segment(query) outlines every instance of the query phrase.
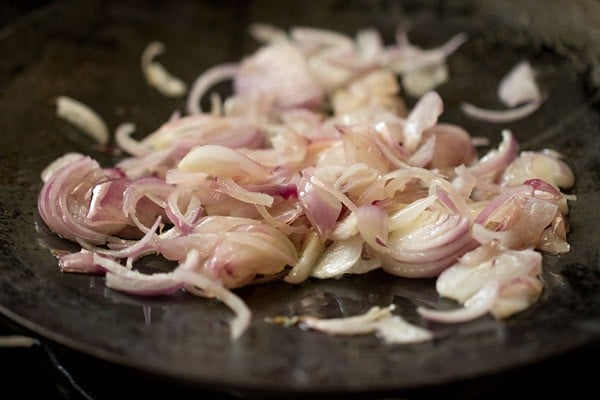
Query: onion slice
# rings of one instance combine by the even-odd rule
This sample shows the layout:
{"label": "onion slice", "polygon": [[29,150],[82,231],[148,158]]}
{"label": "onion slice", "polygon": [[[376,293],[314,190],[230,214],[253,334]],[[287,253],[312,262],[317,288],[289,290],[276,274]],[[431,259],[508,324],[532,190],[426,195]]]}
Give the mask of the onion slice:
{"label": "onion slice", "polygon": [[397,315],[391,314],[396,306],[392,305],[384,308],[374,306],[365,313],[360,315],[342,318],[321,319],[309,316],[302,316],[295,319],[299,324],[310,329],[319,331],[334,335],[358,335],[371,333],[375,332],[380,337],[387,343],[417,343],[432,340],[433,334],[429,331],[409,323]]}
{"label": "onion slice", "polygon": [[512,109],[504,110],[497,110],[485,109],[466,102],[461,104],[461,110],[470,117],[484,121],[499,124],[513,122],[524,118],[532,114],[539,109],[544,101],[544,98],[540,98]]}
{"label": "onion slice", "polygon": [[520,104],[538,100],[542,97],[539,89],[535,81],[535,72],[528,61],[522,61],[514,66],[509,72],[501,81],[498,88],[498,96],[504,104],[510,107],[514,107]]}
{"label": "onion slice", "polygon": [[189,93],[187,100],[187,110],[190,115],[201,114],[202,110],[200,106],[200,101],[210,87],[222,81],[231,79],[235,77],[239,69],[238,63],[228,63],[209,68],[195,80]]}
{"label": "onion slice", "polygon": [[57,111],[57,115],[66,120],[75,126],[81,131],[90,137],[96,140],[100,145],[106,145],[109,140],[109,132],[105,122],[97,113],[84,103],[67,96],[60,96],[56,99]]}
{"label": "onion slice", "polygon": [[154,87],[162,94],[169,97],[181,97],[186,93],[187,87],[184,82],[174,76],[165,69],[163,65],[154,60],[158,56],[165,52],[165,45],[160,42],[151,42],[146,47],[141,57],[141,67],[148,84]]}

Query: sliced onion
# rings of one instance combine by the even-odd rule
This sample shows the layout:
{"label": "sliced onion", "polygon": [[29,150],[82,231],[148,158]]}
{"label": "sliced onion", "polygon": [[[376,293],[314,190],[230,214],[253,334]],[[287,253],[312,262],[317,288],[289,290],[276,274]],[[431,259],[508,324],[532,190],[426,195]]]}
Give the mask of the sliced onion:
{"label": "sliced onion", "polygon": [[304,178],[299,187],[298,197],[307,217],[313,226],[317,231],[321,237],[326,237],[333,229],[342,209],[342,205],[340,201],[331,194]]}
{"label": "sliced onion", "polygon": [[[427,262],[422,255],[420,259],[416,259],[415,262],[403,261],[399,261],[393,258],[389,255],[382,256],[382,268],[387,272],[393,275],[409,278],[430,278],[438,276],[441,272],[445,270],[464,254],[473,249],[476,245],[466,235],[461,241],[458,246],[448,247],[453,251],[449,251],[448,248],[442,249],[436,255],[431,257],[436,259]],[[440,253],[448,254],[439,259]]]}
{"label": "sliced onion", "polygon": [[419,343],[432,340],[434,335],[431,331],[409,323],[398,315],[393,315],[395,316],[378,321],[377,326],[377,336],[383,339],[385,343],[392,344],[400,344]]}
{"label": "sliced onion", "polygon": [[141,296],[147,296],[168,295],[182,288],[184,284],[170,274],[166,273],[157,273],[149,275],[143,274],[137,271],[131,270],[126,270],[128,271],[117,274],[110,272],[106,273],[106,286],[111,289]]}
{"label": "sliced onion", "polygon": [[308,328],[334,335],[357,335],[366,334],[374,332],[387,343],[403,344],[410,343],[417,343],[431,340],[433,336],[431,332],[427,330],[411,324],[407,322],[399,316],[391,313],[395,308],[393,305],[385,308],[381,308],[377,306],[373,307],[364,314],[343,318],[321,319],[309,316],[301,316],[297,318],[298,323]]}
{"label": "sliced onion", "polygon": [[365,313],[351,317],[341,318],[322,319],[310,316],[302,316],[298,318],[299,323],[308,328],[335,335],[353,335],[371,333],[377,328],[373,323],[383,318],[391,317],[392,311],[395,307],[393,306],[382,308],[374,306]]}
{"label": "sliced onion", "polygon": [[418,69],[406,71],[402,75],[402,86],[405,92],[414,97],[420,97],[444,83],[446,83],[449,78],[449,73],[448,68],[445,64],[442,63]]}
{"label": "sliced onion", "polygon": [[354,46],[352,39],[340,33],[328,30],[308,27],[295,27],[290,30],[290,35],[294,41],[296,41],[304,51],[310,50],[311,52],[323,47],[331,47],[347,49],[352,49]]}
{"label": "sliced onion", "polygon": [[360,233],[366,243],[378,252],[383,253],[389,252],[388,244],[389,220],[387,212],[383,209],[375,205],[364,205],[357,208],[355,212],[357,225]]}
{"label": "sliced onion", "polygon": [[503,285],[519,277],[534,276],[538,275],[541,271],[542,258],[540,253],[530,249],[520,250],[510,250],[488,251],[488,258],[480,261],[477,265],[466,265],[459,262],[444,271],[437,279],[436,288],[440,295],[457,300],[462,303],[466,301],[488,283],[493,281]]}
{"label": "sliced onion", "polygon": [[78,252],[65,254],[59,257],[59,266],[62,272],[94,274],[102,274],[106,271],[94,263],[94,257],[92,252],[83,249]]}
{"label": "sliced onion", "polygon": [[271,96],[276,106],[283,109],[319,105],[324,94],[322,89],[314,80],[308,70],[306,59],[297,48],[286,42],[280,42],[261,48],[251,56],[243,60],[234,81],[235,93],[241,96]]}
{"label": "sliced onion", "polygon": [[187,234],[191,233],[194,229],[194,225],[202,213],[203,209],[197,197],[192,194],[189,198],[187,206],[187,211],[183,214],[179,205],[179,202],[183,195],[181,190],[175,190],[169,194],[165,207],[165,211],[169,219],[182,233]]}
{"label": "sliced onion", "polygon": [[[63,272],[106,273],[108,286],[134,295],[167,295],[184,289],[190,294],[221,299],[236,315],[231,324],[232,338],[237,338],[249,325],[252,317],[245,303],[228,289],[284,278],[289,283],[300,283],[310,277],[335,279],[347,274],[361,274],[380,268],[395,276],[436,279],[438,294],[458,301],[463,307],[452,311],[418,310],[425,319],[459,323],[488,313],[502,319],[528,307],[541,296],[541,255],[533,248],[559,254],[568,250],[566,213],[572,196],[559,191],[574,184],[572,171],[554,150],[520,153],[513,133],[504,130],[501,144],[479,160],[474,147],[484,142],[456,126],[437,123],[444,107],[437,92],[427,91],[407,116],[395,72],[407,91],[436,87],[447,75],[446,57],[467,39],[459,34],[440,47],[428,50],[411,45],[405,32],[398,30],[396,45],[385,46],[379,33],[371,28],[358,32],[355,41],[343,34],[320,29],[298,28],[289,34],[274,27],[257,25],[252,30],[266,44],[237,64],[224,64],[208,70],[197,79],[187,99],[188,117],[178,112],[142,140],[133,140],[134,124],[121,124],[114,133],[117,145],[131,156],[105,169],[84,155],[70,154],[49,165],[43,172],[38,207],[43,220],[56,233],[81,245],[82,252],[58,256]],[[432,339],[432,334],[392,314],[393,307],[373,309],[362,316],[324,321],[304,316],[290,319],[332,334],[374,333],[389,343],[409,343]],[[499,96],[510,105],[530,107],[541,101],[531,68],[519,66],[500,83]],[[154,59],[165,49],[160,43],[152,43],[143,54],[142,66],[151,84],[171,89],[179,83]],[[173,272],[148,275],[136,270],[135,260],[152,252],[180,264]],[[212,93],[210,113],[202,113],[200,102],[216,82],[231,78],[235,92],[225,100]],[[508,110],[509,117],[523,115],[523,108]],[[58,106],[76,107],[66,98],[60,98]],[[502,122],[508,115],[488,115],[483,116]],[[78,118],[88,111],[75,111]],[[331,105],[334,116],[323,105]]]}
{"label": "sliced onion", "polygon": [[396,36],[397,46],[393,46],[387,49],[384,55],[384,63],[397,73],[403,73],[431,67],[439,65],[444,62],[447,57],[458,49],[461,45],[467,41],[467,35],[464,33],[459,33],[438,48],[424,50],[413,45],[409,42],[406,30],[401,28],[396,31]]}
{"label": "sliced onion", "polygon": [[102,171],[97,163],[88,157],[83,157],[67,165],[54,173],[43,186],[38,199],[38,209],[43,220],[52,231],[69,240],[76,241],[78,237],[99,245],[105,243],[109,235],[86,226],[84,219],[87,212],[86,207],[88,193],[86,189],[90,188],[104,177]]}
{"label": "sliced onion", "polygon": [[526,181],[534,179],[538,179],[546,182],[557,188],[570,188],[574,183],[574,176],[572,171],[569,166],[553,154],[529,152],[522,152],[506,169],[501,178],[501,184],[511,186],[522,184]]}
{"label": "sliced onion", "polygon": [[304,243],[302,251],[298,260],[294,266],[289,272],[284,279],[287,283],[300,283],[306,280],[310,275],[318,259],[322,256],[325,249],[323,242],[317,234],[311,231],[307,236]]}
{"label": "sliced onion", "polygon": [[258,41],[267,43],[271,42],[287,40],[287,35],[285,31],[271,25],[262,23],[252,23],[249,28],[249,32],[254,39]]}
{"label": "sliced onion", "polygon": [[137,212],[137,206],[141,199],[146,198],[150,200],[161,208],[164,208],[166,200],[174,188],[170,185],[159,179],[148,177],[138,179],[127,187],[123,194],[123,201],[122,210],[124,215],[131,218],[137,228],[142,232],[147,233],[150,229],[141,221],[151,219],[155,219],[156,209],[149,207],[145,207],[144,212]]}
{"label": "sliced onion", "polygon": [[210,87],[222,81],[234,78],[238,72],[239,68],[238,64],[234,63],[228,63],[209,68],[195,80],[189,93],[187,100],[187,110],[189,114],[201,114],[200,101]]}
{"label": "sliced onion", "polygon": [[439,123],[424,133],[424,137],[430,135],[435,137],[435,148],[431,160],[427,166],[429,168],[442,169],[443,170],[451,167],[468,166],[476,159],[476,151],[472,139],[467,131],[457,126],[449,124]]}
{"label": "sliced onion", "polygon": [[97,113],[84,103],[67,96],[60,96],[56,99],[57,109],[57,115],[71,123],[84,133],[97,141],[100,145],[106,145],[109,140],[109,132],[105,122]]}
{"label": "sliced onion", "polygon": [[510,107],[514,107],[518,105],[532,101],[539,101],[542,97],[539,89],[535,81],[535,72],[528,61],[522,61],[511,69],[507,75],[501,80],[498,89],[498,96],[504,104]]}
{"label": "sliced onion", "polygon": [[158,56],[165,52],[165,45],[160,42],[151,42],[146,47],[141,57],[141,67],[148,84],[154,87],[162,94],[169,97],[181,97],[186,93],[187,88],[184,82],[174,76],[165,69],[163,65],[154,60]]}
{"label": "sliced onion", "polygon": [[335,242],[328,247],[312,270],[311,276],[321,279],[325,279],[335,277],[340,277],[349,270],[359,261],[362,251],[364,240],[359,236],[355,236],[344,241]]}
{"label": "sliced onion", "polygon": [[497,150],[492,150],[482,158],[468,168],[469,172],[478,177],[494,176],[503,170],[517,157],[519,148],[516,140],[510,131],[504,130],[502,133],[502,141]]}
{"label": "sliced onion", "polygon": [[237,184],[231,179],[222,179],[217,182],[218,184],[217,190],[234,198],[243,202],[262,206],[271,207],[274,201],[273,197],[267,194],[250,191]]}
{"label": "sliced onion", "polygon": [[461,103],[461,110],[467,115],[475,119],[493,123],[507,123],[516,121],[524,118],[532,114],[540,108],[544,101],[545,100],[542,98],[534,100],[512,109],[504,110],[494,110],[481,108],[469,103]]}
{"label": "sliced onion", "polygon": [[79,153],[68,153],[58,158],[51,163],[42,171],[41,176],[42,181],[45,183],[58,171],[68,165],[72,163],[85,157],[85,156]]}
{"label": "sliced onion", "polygon": [[534,277],[520,277],[502,286],[499,297],[490,312],[495,318],[506,318],[514,314],[522,311],[526,309],[532,304],[538,300],[543,290],[543,283],[538,279]]}
{"label": "sliced onion", "polygon": [[197,147],[188,153],[179,163],[178,168],[185,172],[199,172],[223,178],[242,178],[251,177],[259,181],[265,179],[269,176],[268,170],[258,163],[248,157],[237,151],[224,146],[212,145],[206,145]]}
{"label": "sliced onion", "polygon": [[115,135],[115,141],[118,146],[123,150],[128,153],[134,156],[139,157],[143,156],[149,153],[150,149],[137,141],[131,138],[131,134],[136,130],[135,124],[131,123],[123,123],[116,128]]}
{"label": "sliced onion", "polygon": [[390,231],[394,231],[410,223],[416,219],[422,212],[430,206],[437,200],[437,196],[429,196],[422,199],[417,200],[391,215],[390,214],[389,221],[389,227]]}
{"label": "sliced onion", "polygon": [[520,185],[505,191],[492,200],[487,205],[477,216],[474,221],[477,224],[484,224],[493,213],[504,205],[516,198],[524,195],[533,194],[533,188],[528,185]]}
{"label": "sliced onion", "polygon": [[437,122],[438,117],[443,111],[443,103],[437,92],[428,92],[421,98],[409,115],[404,128],[404,140],[403,145],[407,150],[411,152],[415,150],[421,141],[422,134],[425,130],[434,126]]}
{"label": "sliced onion", "polygon": [[82,246],[84,248],[93,253],[108,256],[114,258],[125,258],[136,259],[141,257],[141,256],[149,254],[155,251],[157,238],[155,233],[161,222],[161,217],[159,216],[153,225],[152,225],[141,239],[126,247],[118,250],[110,250],[88,246],[82,239],[78,241]]}
{"label": "sliced onion", "polygon": [[489,312],[497,301],[499,286],[497,282],[491,281],[485,285],[474,295],[466,301],[464,307],[459,309],[444,311],[428,309],[421,307],[417,308],[418,313],[423,317],[429,320],[442,323],[455,323],[466,322],[480,317]]}

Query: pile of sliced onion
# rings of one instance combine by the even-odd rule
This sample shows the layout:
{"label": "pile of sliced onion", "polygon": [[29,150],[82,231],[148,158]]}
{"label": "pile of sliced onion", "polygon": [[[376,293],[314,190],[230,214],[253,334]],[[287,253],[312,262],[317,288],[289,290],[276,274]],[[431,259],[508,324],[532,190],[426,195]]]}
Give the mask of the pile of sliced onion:
{"label": "pile of sliced onion", "polygon": [[[497,146],[479,158],[474,145],[479,141],[459,126],[439,122],[444,107],[442,98],[432,89],[446,72],[445,61],[467,38],[460,34],[438,49],[424,50],[409,43],[403,30],[398,31],[396,44],[385,46],[377,30],[363,30],[353,39],[340,33],[310,28],[294,28],[289,34],[271,26],[255,25],[251,31],[265,45],[239,62],[216,66],[201,74],[193,85],[187,103],[189,116],[178,113],[140,141],[131,137],[136,125],[124,123],[116,130],[115,142],[129,156],[105,168],[89,157],[72,152],[56,160],[42,172],[43,187],[39,195],[38,209],[47,226],[59,235],[81,245],[81,252],[60,255],[59,264],[64,272],[105,274],[108,288],[142,296],[165,295],[180,291],[219,299],[235,312],[230,335],[237,339],[251,324],[250,310],[232,290],[261,280],[282,279],[295,285],[309,279],[328,279],[380,269],[398,277],[437,278],[437,292],[463,305],[452,310],[418,309],[424,319],[443,323],[464,322],[490,313],[500,319],[526,309],[541,295],[541,251],[557,254],[568,251],[566,215],[570,198],[561,191],[574,185],[573,173],[555,150],[520,152],[516,137],[507,129],[498,137]],[[293,320],[307,327],[335,335],[376,333],[388,342],[403,343],[429,340],[433,334],[405,321],[390,308],[374,308],[364,315],[324,321],[306,315]],[[504,81],[499,95],[511,106],[536,100],[540,93],[532,82],[533,74],[523,65]],[[59,113],[105,144],[106,129],[94,113],[67,98],[60,97]],[[146,50],[142,64],[150,83],[174,96],[181,93],[182,87],[153,60],[164,48],[155,43]],[[151,253],[179,263],[174,271],[147,275],[135,270],[136,261]],[[213,109],[204,113],[198,104],[214,83],[227,79],[233,80],[234,93],[223,101],[213,96]],[[400,75],[422,94],[412,110],[406,110],[395,76]]]}

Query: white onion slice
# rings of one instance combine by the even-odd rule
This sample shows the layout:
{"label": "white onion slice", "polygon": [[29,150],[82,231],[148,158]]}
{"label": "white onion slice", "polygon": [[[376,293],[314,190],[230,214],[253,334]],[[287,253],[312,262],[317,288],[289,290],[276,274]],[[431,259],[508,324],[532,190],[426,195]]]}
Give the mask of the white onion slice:
{"label": "white onion slice", "polygon": [[185,172],[199,172],[223,178],[242,178],[251,177],[258,180],[266,179],[269,175],[268,170],[260,164],[238,151],[224,146],[214,145],[205,145],[196,147],[185,156],[179,163],[178,168]]}
{"label": "white onion slice", "polygon": [[109,140],[109,132],[106,124],[99,114],[83,103],[70,97],[64,96],[60,96],[56,99],[57,111],[57,115],[66,120],[75,126],[81,131],[90,137],[96,140],[100,145],[106,145]]}
{"label": "white onion slice", "polygon": [[202,110],[200,106],[200,101],[210,87],[222,81],[234,78],[239,69],[238,64],[232,63],[224,64],[209,68],[195,80],[189,93],[187,100],[187,110],[189,114],[201,114]]}
{"label": "white onion slice", "polygon": [[359,235],[346,240],[335,242],[328,247],[312,270],[311,276],[321,279],[325,279],[335,277],[340,277],[349,270],[359,261],[362,251],[364,240]]}
{"label": "white onion slice", "polygon": [[166,70],[163,65],[154,60],[158,56],[165,52],[165,45],[160,42],[151,42],[146,47],[141,57],[141,67],[148,84],[154,87],[162,94],[169,97],[181,97],[186,93],[187,87],[185,83]]}
{"label": "white onion slice", "polygon": [[306,280],[310,275],[319,258],[322,256],[325,248],[319,236],[314,232],[310,232],[307,236],[299,259],[284,279],[287,283],[300,283]]}
{"label": "white onion slice", "polygon": [[132,123],[124,123],[119,125],[115,131],[115,142],[121,149],[130,154],[137,157],[140,157],[148,154],[151,149],[137,141],[130,136],[135,132],[136,126]]}
{"label": "white onion slice", "polygon": [[360,335],[374,332],[387,343],[394,343],[398,344],[405,343],[417,343],[431,340],[434,336],[430,331],[411,324],[407,322],[399,316],[391,314],[396,306],[393,305],[383,308],[376,306],[373,307],[364,314],[350,317],[340,318],[322,319],[309,316],[301,316],[297,318],[298,323],[308,328],[334,335]]}
{"label": "white onion slice", "polygon": [[501,81],[498,88],[498,96],[504,104],[510,107],[514,107],[518,105],[532,101],[538,101],[542,97],[539,89],[535,81],[535,72],[528,61],[522,61],[514,66],[509,72]]}
{"label": "white onion slice", "polygon": [[404,130],[404,139],[403,146],[409,151],[414,151],[420,142],[423,131],[435,125],[439,117],[443,111],[443,103],[440,97],[437,93],[432,91],[425,94],[419,101],[411,112],[406,122]]}
{"label": "white onion slice", "polygon": [[387,212],[380,207],[369,204],[361,206],[354,212],[358,229],[365,242],[378,252],[381,253],[385,253],[389,252],[388,244],[389,222],[389,218]]}
{"label": "white onion slice", "polygon": [[421,307],[417,308],[418,313],[425,318],[436,322],[445,323],[455,323],[466,322],[481,317],[490,311],[497,299],[499,288],[499,283],[492,281],[485,285],[473,296],[466,301],[463,308],[445,311],[429,309]]}
{"label": "white onion slice", "polygon": [[507,123],[516,121],[524,118],[534,113],[543,103],[544,99],[540,98],[524,104],[515,108],[504,110],[494,110],[481,108],[469,103],[465,103],[461,104],[462,111],[467,115],[473,118],[492,123]]}

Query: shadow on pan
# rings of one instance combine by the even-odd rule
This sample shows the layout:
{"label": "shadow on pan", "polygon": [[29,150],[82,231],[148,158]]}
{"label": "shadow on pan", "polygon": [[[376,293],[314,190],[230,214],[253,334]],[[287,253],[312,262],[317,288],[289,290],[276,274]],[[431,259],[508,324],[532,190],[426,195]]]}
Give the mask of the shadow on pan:
{"label": "shadow on pan", "polygon": [[[345,1],[297,2],[228,0],[195,2],[137,1],[58,2],[1,30],[0,51],[11,55],[0,62],[0,311],[49,344],[80,352],[87,363],[95,359],[165,381],[252,396],[405,393],[503,373],[596,344],[600,335],[598,240],[595,230],[600,220],[598,209],[600,117],[596,92],[600,78],[600,5],[596,2],[521,1],[490,2],[478,1]],[[374,337],[337,338],[264,324],[263,316],[281,314],[295,305],[356,311],[392,301],[409,311],[416,304],[436,301],[432,281],[393,280],[381,273],[331,282],[310,282],[295,288],[280,282],[239,291],[256,315],[250,331],[236,343],[228,342],[226,321],[229,315],[222,305],[183,297],[145,301],[115,294],[104,288],[102,279],[59,274],[55,260],[45,246],[68,246],[49,232],[37,216],[36,201],[40,186],[39,171],[55,158],[70,150],[90,154],[106,165],[115,161],[109,155],[95,151],[87,139],[68,129],[54,116],[53,98],[65,93],[93,106],[113,128],[122,121],[135,121],[140,132],[149,132],[184,103],[164,98],[148,88],[139,70],[139,54],[150,40],[161,40],[167,44],[169,69],[188,82],[215,63],[237,60],[257,47],[246,32],[251,22],[267,22],[285,28],[298,25],[325,27],[353,34],[360,28],[374,26],[391,42],[397,23],[409,23],[411,40],[425,47],[438,45],[457,32],[468,32],[470,41],[449,59],[451,79],[438,90],[446,104],[442,120],[463,126],[474,135],[489,137],[493,145],[499,141],[499,127],[467,119],[459,110],[460,101],[494,105],[496,83],[510,67],[525,58],[537,68],[540,85],[550,96],[542,108],[530,118],[504,126],[512,130],[525,149],[553,148],[562,152],[575,172],[577,201],[572,204],[570,217],[572,251],[565,256],[544,258],[546,289],[540,302],[529,310],[501,323],[487,318],[444,330],[436,342],[407,346],[383,346]]]}

